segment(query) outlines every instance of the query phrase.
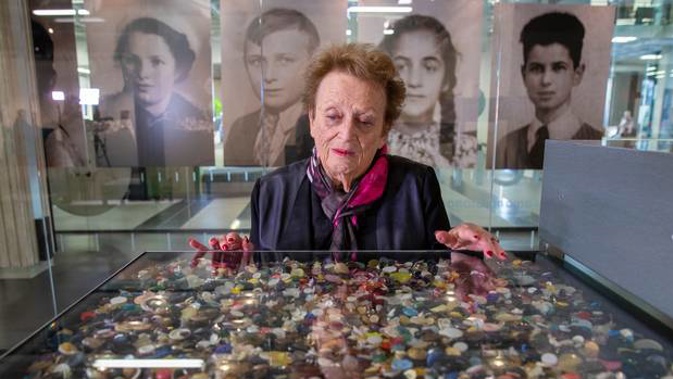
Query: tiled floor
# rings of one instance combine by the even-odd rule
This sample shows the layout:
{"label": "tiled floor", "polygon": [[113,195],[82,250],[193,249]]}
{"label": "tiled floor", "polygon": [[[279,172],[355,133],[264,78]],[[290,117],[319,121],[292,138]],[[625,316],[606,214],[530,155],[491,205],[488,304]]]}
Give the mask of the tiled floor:
{"label": "tiled floor", "polygon": [[[205,240],[209,235],[231,229],[238,229],[245,232],[250,228],[248,196],[234,195],[233,191],[224,197],[212,193],[197,199],[150,202],[125,202],[112,206],[104,212],[93,216],[77,216],[55,208],[54,214],[60,251],[55,254],[52,273],[46,271],[31,279],[0,280],[0,350],[13,346],[97,285],[142,251],[159,250],[187,250],[187,237],[193,236]],[[537,250],[536,226],[540,195],[540,179],[533,174],[513,176],[506,172],[496,174],[496,179],[500,184],[494,184],[491,194],[491,175],[477,170],[438,171],[443,196],[453,224],[468,220],[484,226],[492,226],[499,230],[501,240],[505,248],[511,250]]]}

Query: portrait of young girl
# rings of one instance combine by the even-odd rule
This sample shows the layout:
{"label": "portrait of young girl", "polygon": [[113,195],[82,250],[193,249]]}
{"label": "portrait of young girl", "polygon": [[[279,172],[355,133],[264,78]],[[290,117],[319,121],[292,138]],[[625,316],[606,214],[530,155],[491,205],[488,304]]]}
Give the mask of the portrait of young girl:
{"label": "portrait of young girl", "polygon": [[458,122],[455,91],[458,81],[458,64],[461,54],[455,44],[455,39],[444,24],[435,17],[421,14],[412,14],[392,22],[379,47],[392,57],[406,86],[407,96],[400,117],[391,131],[388,141],[390,152],[435,167],[472,167],[476,159],[477,140],[475,131],[468,133],[464,132]]}

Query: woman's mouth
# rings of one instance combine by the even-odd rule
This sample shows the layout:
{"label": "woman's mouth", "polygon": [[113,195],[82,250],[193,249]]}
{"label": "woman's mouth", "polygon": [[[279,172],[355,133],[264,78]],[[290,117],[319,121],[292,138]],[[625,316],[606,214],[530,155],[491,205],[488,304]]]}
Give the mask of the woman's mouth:
{"label": "woman's mouth", "polygon": [[331,151],[335,154],[339,156],[343,156],[343,157],[355,155],[353,154],[355,153],[349,150],[336,148],[332,148]]}

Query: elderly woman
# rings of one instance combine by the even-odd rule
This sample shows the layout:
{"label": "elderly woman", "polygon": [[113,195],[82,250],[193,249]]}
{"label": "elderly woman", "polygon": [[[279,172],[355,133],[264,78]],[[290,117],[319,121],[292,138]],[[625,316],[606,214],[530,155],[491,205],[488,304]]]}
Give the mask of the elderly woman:
{"label": "elderly woman", "polygon": [[[485,257],[505,259],[506,255],[495,238],[483,229],[473,224],[463,224],[451,229],[434,168],[400,157],[387,154],[386,145],[389,131],[400,113],[405,96],[405,88],[390,57],[368,45],[346,44],[329,48],[316,55],[307,69],[304,104],[308,112],[311,135],[315,142],[312,157],[286,166],[258,179],[251,197],[252,223],[250,241],[256,251],[273,250],[405,250],[460,249],[482,251]],[[464,266],[464,270],[489,271],[481,260],[458,253],[452,253],[452,264]],[[474,284],[479,292],[489,289],[489,282]],[[242,246],[252,248],[246,238]]]}
{"label": "elderly woman", "polygon": [[393,61],[384,53],[362,44],[347,44],[329,48],[316,55],[307,69],[304,103],[309,115],[310,131],[315,143],[312,157],[277,170],[258,180],[252,194],[252,221],[251,240],[257,250],[328,250],[402,250],[447,248],[483,251],[486,257],[505,258],[505,253],[489,233],[474,224],[463,224],[451,229],[443,203],[437,178],[432,168],[404,158],[386,154],[386,143],[391,127],[400,113],[405,96],[405,87],[398,75]]}

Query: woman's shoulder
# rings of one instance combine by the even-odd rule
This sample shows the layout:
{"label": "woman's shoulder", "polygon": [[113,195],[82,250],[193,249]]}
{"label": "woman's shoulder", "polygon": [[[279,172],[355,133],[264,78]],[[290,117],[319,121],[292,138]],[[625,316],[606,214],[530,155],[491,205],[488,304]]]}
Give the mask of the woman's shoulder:
{"label": "woman's shoulder", "polygon": [[277,184],[300,181],[306,174],[307,158],[278,168],[270,173],[264,175],[258,180],[260,185]]}
{"label": "woman's shoulder", "polygon": [[430,173],[434,173],[434,168],[425,164],[414,161],[405,157],[394,155],[388,155],[389,163],[389,172],[392,173],[410,175],[426,175]]}
{"label": "woman's shoulder", "polygon": [[182,117],[204,117],[204,110],[199,108],[193,103],[189,100],[180,94],[176,92],[174,92],[171,97],[169,108],[174,111]]}

